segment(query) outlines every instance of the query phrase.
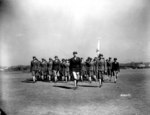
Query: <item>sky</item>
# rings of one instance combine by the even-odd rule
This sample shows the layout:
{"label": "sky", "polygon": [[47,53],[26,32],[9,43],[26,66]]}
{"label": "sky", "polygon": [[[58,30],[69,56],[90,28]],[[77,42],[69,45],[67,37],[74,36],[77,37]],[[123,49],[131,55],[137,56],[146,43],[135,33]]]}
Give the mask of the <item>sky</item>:
{"label": "sky", "polygon": [[86,58],[87,56],[94,57],[96,56],[97,41],[100,40],[100,51],[104,56],[105,58],[112,57],[112,58],[117,57],[119,62],[123,62],[122,63],[134,61],[135,62],[139,61],[150,62],[150,16],[149,7],[150,3],[149,0],[0,0],[0,66],[25,65],[29,65],[31,60],[32,60],[32,56],[36,56],[40,61],[42,57],[43,58],[48,59],[49,57],[54,58],[55,54],[60,58],[72,58],[72,51],[78,51],[78,56]]}

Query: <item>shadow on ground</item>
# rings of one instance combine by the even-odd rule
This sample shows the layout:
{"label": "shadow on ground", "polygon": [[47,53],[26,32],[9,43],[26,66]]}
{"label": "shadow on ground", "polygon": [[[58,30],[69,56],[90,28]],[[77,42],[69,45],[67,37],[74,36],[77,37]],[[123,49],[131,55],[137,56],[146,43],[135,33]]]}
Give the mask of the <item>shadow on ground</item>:
{"label": "shadow on ground", "polygon": [[32,79],[27,79],[23,81],[20,82],[27,83],[34,83]]}
{"label": "shadow on ground", "polygon": [[77,85],[80,87],[90,87],[92,88],[99,87],[95,85],[95,86],[88,84],[90,85]]}
{"label": "shadow on ground", "polygon": [[115,83],[113,81],[105,80],[104,79],[104,83]]}
{"label": "shadow on ground", "polygon": [[62,86],[58,85],[53,85],[53,87],[56,87],[66,89],[74,89],[74,87],[64,86],[60,85]]}

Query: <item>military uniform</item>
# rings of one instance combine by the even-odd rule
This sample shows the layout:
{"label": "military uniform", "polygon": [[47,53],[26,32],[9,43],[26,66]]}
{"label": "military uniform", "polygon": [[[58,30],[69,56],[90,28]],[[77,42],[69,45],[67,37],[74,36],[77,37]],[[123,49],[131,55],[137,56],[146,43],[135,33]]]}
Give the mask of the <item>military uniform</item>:
{"label": "military uniform", "polygon": [[83,77],[87,75],[86,63],[85,62],[81,62],[81,76],[83,76]]}
{"label": "military uniform", "polygon": [[59,59],[55,59],[53,62],[53,67],[52,67],[54,78],[55,76],[55,83],[57,81],[57,77],[60,76],[60,60]]}
{"label": "military uniform", "polygon": [[70,69],[69,71],[70,64],[71,63],[67,62],[65,64],[65,75],[66,77],[70,76]]}
{"label": "military uniform", "polygon": [[45,60],[41,62],[41,70],[43,79],[42,77],[43,80],[45,76],[47,76],[48,71],[47,64],[46,60]]}
{"label": "military uniform", "polygon": [[[70,67],[72,74],[73,72],[74,79],[78,80],[79,78],[79,77],[81,70],[81,59],[78,57],[74,57],[70,59]],[[76,75],[77,74],[79,75]]]}
{"label": "military uniform", "polygon": [[65,63],[63,59],[62,62],[60,64],[60,72],[61,76],[63,76],[64,78],[65,74]]}
{"label": "military uniform", "polygon": [[36,76],[38,72],[39,65],[38,64],[38,60],[32,60],[31,63],[30,71],[32,72],[32,76]]}
{"label": "military uniform", "polygon": [[119,66],[119,62],[113,62],[112,64],[112,68],[113,76],[119,72],[120,70]]}
{"label": "military uniform", "polygon": [[52,76],[52,73],[53,61],[49,61],[47,64],[48,70],[48,75]]}
{"label": "military uniform", "polygon": [[114,58],[114,62],[112,64],[112,70],[113,76],[115,76],[114,84],[115,83],[116,83],[118,75],[118,74],[120,71],[119,62],[115,61],[118,59],[116,58]]}
{"label": "military uniform", "polygon": [[105,63],[107,63],[107,72],[108,76],[111,76],[112,74],[112,64],[111,60],[109,60]]}
{"label": "military uniform", "polygon": [[99,79],[103,79],[103,76],[106,69],[106,64],[104,59],[97,59],[96,62],[96,66],[97,78]]}
{"label": "military uniform", "polygon": [[89,77],[93,76],[93,67],[94,63],[90,60],[92,59],[88,59],[86,62],[86,69],[87,67],[86,71],[87,69],[87,74]]}

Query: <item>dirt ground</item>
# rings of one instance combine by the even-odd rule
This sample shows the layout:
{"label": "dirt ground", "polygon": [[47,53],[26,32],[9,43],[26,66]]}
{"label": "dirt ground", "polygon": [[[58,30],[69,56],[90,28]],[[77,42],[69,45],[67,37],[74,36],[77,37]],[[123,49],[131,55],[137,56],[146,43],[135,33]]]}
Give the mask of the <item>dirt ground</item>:
{"label": "dirt ground", "polygon": [[27,73],[15,72],[0,72],[0,108],[8,114],[6,115],[150,115],[150,74],[150,69],[142,69],[140,70],[121,70],[121,73],[119,74],[119,78],[116,84],[107,80],[107,77],[105,77],[105,81],[102,87],[98,89],[98,82],[92,82],[91,84],[87,82],[79,82],[79,88],[76,90],[73,89],[73,82],[66,83],[62,82],[55,83],[43,82],[40,81],[36,83],[30,82],[31,74]]}

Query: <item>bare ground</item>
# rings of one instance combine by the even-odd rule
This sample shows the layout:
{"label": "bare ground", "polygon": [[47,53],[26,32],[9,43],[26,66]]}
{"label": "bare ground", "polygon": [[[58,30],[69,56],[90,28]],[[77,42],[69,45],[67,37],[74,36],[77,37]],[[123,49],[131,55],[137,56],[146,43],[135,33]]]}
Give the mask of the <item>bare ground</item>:
{"label": "bare ground", "polygon": [[91,84],[87,82],[79,82],[79,88],[76,90],[73,89],[73,82],[66,83],[62,82],[55,83],[43,82],[40,81],[36,83],[32,83],[30,80],[32,74],[17,72],[6,73],[2,72],[0,74],[0,84],[1,82],[0,95],[1,96],[0,107],[9,115],[150,115],[150,80],[149,73],[150,75],[150,70],[122,70],[119,77],[118,81],[116,84],[112,82],[107,81],[107,76],[105,82],[102,87],[103,88],[98,88],[98,82],[92,82]]}

